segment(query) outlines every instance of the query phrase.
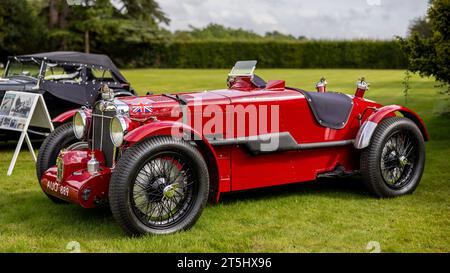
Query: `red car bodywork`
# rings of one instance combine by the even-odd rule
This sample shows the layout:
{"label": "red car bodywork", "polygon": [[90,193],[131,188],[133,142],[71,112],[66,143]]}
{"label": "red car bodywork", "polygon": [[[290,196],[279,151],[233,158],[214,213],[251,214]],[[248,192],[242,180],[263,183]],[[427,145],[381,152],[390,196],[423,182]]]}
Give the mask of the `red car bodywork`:
{"label": "red car bodywork", "polygon": [[[173,97],[158,95],[119,98],[131,109],[138,107],[152,107],[150,112],[143,111],[136,113],[130,110],[127,120],[129,129],[122,150],[146,138],[162,135],[173,135],[174,127],[181,128],[179,132],[180,136],[188,132],[195,137],[194,141],[207,162],[210,174],[210,201],[218,201],[220,193],[313,180],[322,174],[330,173],[338,167],[347,172],[359,171],[359,152],[370,140],[371,134],[378,123],[387,117],[400,113],[414,121],[421,130],[426,141],[428,137],[424,124],[414,112],[404,107],[396,105],[384,106],[363,98],[359,89],[358,96],[351,96],[353,106],[343,129],[334,129],[323,126],[317,121],[305,96],[296,89],[285,87],[284,81],[269,81],[264,88],[258,88],[251,82],[249,76],[236,79],[229,89],[192,93],[180,93],[188,111],[183,110],[183,104]],[[90,150],[82,151],[66,151],[61,154],[64,167],[63,176],[58,179],[56,166],[48,170],[41,179],[41,185],[45,192],[88,208],[93,207],[107,198],[109,179],[115,167],[107,168],[101,151],[95,150],[96,158],[100,161],[101,171],[91,176],[86,170],[86,163],[90,156]],[[295,141],[297,148],[264,153],[251,153],[244,143],[253,135],[249,128],[239,130],[238,124],[229,125],[234,128],[232,135],[228,134],[231,127],[215,128],[214,134],[210,135],[203,134],[209,120],[217,117],[197,114],[211,105],[218,107],[225,113],[231,112],[226,106],[251,107],[255,106],[257,110],[274,107],[278,107],[279,125],[276,131],[268,127],[266,133],[277,133],[288,132]],[[71,117],[74,113],[67,113],[54,119],[61,122]],[[192,120],[198,119],[200,115],[200,126],[190,126]],[[182,123],[179,118],[185,113],[189,113]],[[201,105],[195,102],[201,99]],[[260,133],[263,128],[257,128]],[[245,120],[247,124],[252,121]]]}

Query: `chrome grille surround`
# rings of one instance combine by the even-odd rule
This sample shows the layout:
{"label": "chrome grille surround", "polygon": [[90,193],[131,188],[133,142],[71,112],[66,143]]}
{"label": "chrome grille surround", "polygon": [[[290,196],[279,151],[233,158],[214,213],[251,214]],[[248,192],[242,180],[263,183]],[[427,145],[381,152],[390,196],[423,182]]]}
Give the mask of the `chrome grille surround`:
{"label": "chrome grille surround", "polygon": [[92,150],[101,150],[104,154],[107,167],[112,167],[114,162],[115,152],[116,149],[111,141],[109,129],[111,119],[118,114],[124,115],[128,115],[129,107],[124,103],[119,100],[100,100],[95,104],[92,112],[91,135],[91,141],[90,145]]}

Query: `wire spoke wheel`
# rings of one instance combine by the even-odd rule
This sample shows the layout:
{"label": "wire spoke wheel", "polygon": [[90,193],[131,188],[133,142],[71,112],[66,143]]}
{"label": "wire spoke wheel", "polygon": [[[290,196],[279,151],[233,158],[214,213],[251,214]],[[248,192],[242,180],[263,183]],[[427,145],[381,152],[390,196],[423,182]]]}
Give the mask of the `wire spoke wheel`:
{"label": "wire spoke wheel", "polygon": [[409,183],[416,164],[417,154],[417,145],[414,138],[407,132],[397,132],[388,138],[382,150],[380,164],[381,173],[386,184],[390,187],[394,189],[402,188]]}
{"label": "wire spoke wheel", "polygon": [[175,139],[168,136],[158,136],[141,141],[126,150],[118,161],[112,174],[109,189],[109,204],[114,217],[119,224],[128,234],[138,236],[148,234],[170,234],[191,228],[199,218],[207,202],[209,191],[209,176],[208,167],[202,155],[195,145],[180,139]]}
{"label": "wire spoke wheel", "polygon": [[423,173],[425,162],[425,149],[424,138],[421,131],[415,122],[408,118],[402,117],[389,117],[379,123],[374,132],[368,147],[362,150],[361,154],[360,163],[361,172],[365,184],[368,190],[374,195],[378,197],[394,197],[412,193],[418,186]]}
{"label": "wire spoke wheel", "polygon": [[130,197],[134,213],[140,220],[144,224],[152,228],[166,228],[169,226],[175,225],[185,217],[189,212],[195,200],[196,192],[198,188],[195,182],[196,180],[195,173],[187,160],[181,154],[171,151],[169,152],[162,152],[153,156],[146,162],[142,166],[138,172],[131,186]]}

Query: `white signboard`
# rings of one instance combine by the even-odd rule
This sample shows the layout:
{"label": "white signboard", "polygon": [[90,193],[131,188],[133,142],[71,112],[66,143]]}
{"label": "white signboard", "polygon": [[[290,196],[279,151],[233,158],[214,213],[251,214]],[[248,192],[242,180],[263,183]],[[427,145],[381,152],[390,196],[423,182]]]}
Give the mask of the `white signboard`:
{"label": "white signboard", "polygon": [[11,175],[21,148],[24,140],[25,140],[35,162],[36,160],[36,156],[29,137],[27,133],[29,126],[47,128],[53,131],[53,125],[42,95],[35,93],[28,93],[16,91],[7,91],[0,106],[0,129],[16,131],[22,132],[20,137],[8,170],[8,176]]}

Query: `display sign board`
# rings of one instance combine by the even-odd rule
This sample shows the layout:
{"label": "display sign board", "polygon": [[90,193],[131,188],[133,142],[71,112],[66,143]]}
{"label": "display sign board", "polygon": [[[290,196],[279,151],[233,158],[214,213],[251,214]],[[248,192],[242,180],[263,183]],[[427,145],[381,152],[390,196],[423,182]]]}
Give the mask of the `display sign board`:
{"label": "display sign board", "polygon": [[11,175],[24,140],[25,140],[35,162],[36,160],[36,156],[32,144],[28,135],[28,130],[29,126],[44,128],[47,128],[53,131],[53,125],[44,100],[41,94],[15,91],[7,91],[0,105],[0,129],[16,131],[22,132],[20,137],[8,170],[8,176]]}

